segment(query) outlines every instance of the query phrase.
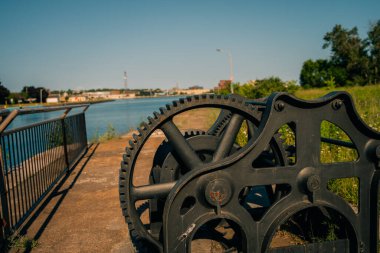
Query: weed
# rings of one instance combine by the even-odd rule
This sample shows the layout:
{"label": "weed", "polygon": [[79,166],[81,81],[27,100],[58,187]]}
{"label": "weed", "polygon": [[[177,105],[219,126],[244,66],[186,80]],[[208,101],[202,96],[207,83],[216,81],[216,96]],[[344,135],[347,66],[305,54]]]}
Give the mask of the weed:
{"label": "weed", "polygon": [[357,207],[359,203],[359,179],[355,177],[351,177],[353,178],[342,178],[329,180],[327,187],[328,189],[329,190],[344,199],[355,207]]}
{"label": "weed", "polygon": [[244,147],[248,142],[248,127],[246,122],[245,120],[241,126],[241,127],[235,140],[235,144],[236,142],[239,146]]}
{"label": "weed", "polygon": [[117,131],[113,126],[112,124],[108,124],[106,131],[101,135],[99,133],[99,128],[97,128],[94,134],[91,139],[91,142],[95,142],[94,143],[98,142],[102,142],[113,139],[114,138],[119,137],[120,135]]}
{"label": "weed", "polygon": [[90,142],[94,143],[98,142],[99,138],[99,127],[97,127],[94,134],[93,135],[90,140]]}
{"label": "weed", "polygon": [[105,133],[103,135],[99,136],[98,140],[99,142],[103,142],[109,140],[110,140],[119,136],[118,132],[116,130],[113,126],[112,124],[108,124],[107,129]]}
{"label": "weed", "polygon": [[16,235],[8,239],[8,247],[11,249],[26,250],[30,250],[36,248],[38,245],[38,241],[34,240],[35,239],[30,239],[26,236],[20,236]]}

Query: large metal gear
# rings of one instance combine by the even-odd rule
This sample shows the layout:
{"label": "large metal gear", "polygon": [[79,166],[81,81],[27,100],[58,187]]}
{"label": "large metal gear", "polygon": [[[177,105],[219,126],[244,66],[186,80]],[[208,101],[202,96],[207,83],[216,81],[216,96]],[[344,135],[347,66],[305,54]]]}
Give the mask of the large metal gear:
{"label": "large metal gear", "polygon": [[[241,147],[233,143],[243,121],[249,122],[249,131],[254,132],[258,125],[261,113],[252,106],[246,104],[244,98],[235,96],[229,98],[217,96],[190,97],[179,101],[160,109],[161,113],[154,113],[155,118],[149,118],[149,123],[143,123],[138,135],[134,135],[134,140],[126,150],[120,173],[120,190],[123,212],[129,225],[130,231],[134,242],[141,251],[150,251],[152,246],[162,252],[162,233],[162,216],[166,195],[173,184],[189,171],[189,167],[195,165],[189,165],[184,161],[188,155],[183,153],[196,151],[192,159],[198,159],[200,164],[214,162],[238,151]],[[168,188],[163,193],[161,188],[154,194],[155,188],[146,187],[150,193],[149,199],[150,223],[149,231],[143,227],[137,209],[133,202],[135,201],[132,188],[133,167],[141,148],[155,129],[162,129],[168,138],[159,147],[156,152],[150,176],[150,186],[163,185]],[[220,108],[221,112],[217,120],[207,133],[198,130],[187,132],[182,136],[171,121],[174,116],[182,112],[196,108],[203,108],[205,107]],[[276,138],[272,142],[271,147],[264,151],[260,161],[263,165],[275,162],[282,165],[286,160],[283,156],[284,152],[279,152],[281,148],[280,139]],[[225,145],[229,145],[228,150],[220,150],[216,153],[222,139],[223,133],[231,137]],[[268,195],[273,196],[273,188],[268,186]],[[182,154],[174,147],[183,149]],[[230,130],[227,127],[231,124]]]}
{"label": "large metal gear", "polygon": [[[286,252],[290,250],[297,252],[325,252],[333,248],[341,252],[373,251],[378,246],[365,231],[378,233],[377,222],[364,222],[366,217],[375,218],[377,213],[364,207],[376,206],[377,198],[370,199],[365,196],[377,191],[379,175],[373,173],[380,165],[380,134],[374,132],[365,125],[357,115],[349,95],[345,93],[336,93],[312,102],[299,100],[289,95],[279,93],[260,101],[249,101],[237,96],[223,97],[215,95],[188,97],[163,108],[139,128],[139,134],[134,136],[123,158],[120,171],[120,199],[122,210],[128,224],[131,236],[138,252],[191,252],[192,243],[200,238],[218,241],[224,250],[231,252]],[[279,227],[289,221],[313,230],[316,235],[321,235],[320,231],[330,226],[334,228],[336,238],[309,242],[305,241],[305,245],[271,248],[271,243]],[[173,122],[174,117],[186,111],[205,107],[220,108],[221,112],[217,120],[207,132],[196,131],[182,134]],[[166,139],[157,149],[149,175],[149,185],[137,186],[133,184],[136,162],[144,145],[156,130],[162,130]],[[360,180],[360,212],[356,215],[351,206],[327,189],[328,181],[339,177],[356,177]],[[328,143],[357,150],[359,158],[355,161],[339,164],[323,164],[320,160],[320,142]],[[321,137],[320,126],[323,119],[342,127],[352,141],[348,142]],[[291,147],[282,143],[280,129],[287,125],[296,138]],[[241,147],[234,142],[244,121],[247,127],[248,138],[246,146]],[[140,209],[149,209],[149,223],[143,225]],[[146,201],[139,209],[139,201]],[[293,161],[288,163],[288,157]]]}

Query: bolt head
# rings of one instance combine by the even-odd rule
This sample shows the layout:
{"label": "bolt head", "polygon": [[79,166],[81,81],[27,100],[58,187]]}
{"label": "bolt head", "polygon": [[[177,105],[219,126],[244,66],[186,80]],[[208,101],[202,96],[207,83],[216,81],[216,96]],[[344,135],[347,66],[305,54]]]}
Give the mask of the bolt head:
{"label": "bolt head", "polygon": [[376,147],[376,152],[375,150],[376,158],[379,159],[380,159],[380,145]]}
{"label": "bolt head", "polygon": [[232,191],[230,183],[226,180],[224,179],[215,179],[207,184],[205,191],[205,197],[208,203],[212,205],[213,206],[222,206],[226,204],[229,201],[232,194]]}
{"label": "bolt head", "polygon": [[335,111],[336,110],[340,109],[343,104],[343,101],[339,99],[337,99],[333,101],[332,103],[332,107]]}
{"label": "bolt head", "polygon": [[317,175],[310,175],[312,176],[308,177],[307,182],[307,189],[311,192],[313,192],[320,189],[320,177]]}
{"label": "bolt head", "polygon": [[285,103],[282,101],[277,101],[274,106],[274,108],[276,111],[281,112],[285,107]]}

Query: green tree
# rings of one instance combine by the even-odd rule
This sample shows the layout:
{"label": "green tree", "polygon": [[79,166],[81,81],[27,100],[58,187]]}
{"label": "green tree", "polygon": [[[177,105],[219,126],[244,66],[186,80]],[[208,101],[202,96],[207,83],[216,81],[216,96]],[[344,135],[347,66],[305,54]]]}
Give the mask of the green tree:
{"label": "green tree", "polygon": [[331,32],[326,33],[323,39],[326,42],[322,45],[324,49],[331,47],[331,52],[332,52],[330,61],[333,66],[345,69],[347,72],[347,80],[344,84],[343,82],[342,85],[351,85],[358,84],[363,85],[368,83],[369,73],[369,60],[367,52],[367,45],[366,41],[361,39],[358,34],[358,30],[356,26],[350,30],[345,29],[340,25],[335,25]]}
{"label": "green tree", "polygon": [[25,97],[26,98],[24,93],[16,93],[18,92],[12,93],[12,91],[8,97],[9,102],[11,103],[11,100],[13,100],[13,103],[18,103],[20,101],[25,101]]}
{"label": "green tree", "polygon": [[346,84],[347,76],[347,72],[345,68],[333,64],[329,61],[324,59],[319,59],[315,61],[310,59],[305,61],[302,67],[300,77],[300,83],[302,87],[309,88],[330,86],[342,86]]}
{"label": "green tree", "polygon": [[378,20],[378,21],[371,25],[371,27],[368,33],[368,42],[370,53],[370,66],[371,74],[370,83],[378,83],[380,80],[380,20]]}
{"label": "green tree", "polygon": [[269,96],[271,93],[276,92],[287,92],[291,93],[295,92],[296,89],[297,91],[297,86],[295,85],[295,81],[286,82],[282,81],[279,77],[275,77],[271,76],[273,77],[265,78],[260,80],[256,80],[253,92],[253,97],[251,98],[259,98]]}
{"label": "green tree", "polygon": [[322,87],[326,85],[326,80],[330,79],[331,77],[329,71],[329,65],[330,65],[328,61],[323,59],[319,59],[315,61],[314,61],[310,59],[306,61],[305,61],[302,67],[300,77],[300,82],[301,86],[306,87]]}
{"label": "green tree", "polygon": [[[34,86],[24,86],[22,90],[22,92],[24,92],[26,93],[28,98],[36,98],[36,101],[39,102],[46,102],[46,98],[47,98],[49,94],[47,89],[43,88],[44,87],[39,87],[35,88]],[[41,97],[41,93],[42,95],[42,101],[40,101]]]}
{"label": "green tree", "polygon": [[[234,83],[234,89],[235,93],[243,96],[249,98],[260,98],[268,96],[274,92],[284,92],[293,93],[300,87],[297,86],[295,81],[289,81],[287,82],[283,81],[278,77],[269,77],[252,82],[241,85],[238,83]],[[229,89],[224,89],[226,90],[221,90],[219,94],[229,94]]]}
{"label": "green tree", "polygon": [[9,96],[10,92],[6,87],[1,84],[1,81],[0,84],[0,104],[5,104],[6,98]]}

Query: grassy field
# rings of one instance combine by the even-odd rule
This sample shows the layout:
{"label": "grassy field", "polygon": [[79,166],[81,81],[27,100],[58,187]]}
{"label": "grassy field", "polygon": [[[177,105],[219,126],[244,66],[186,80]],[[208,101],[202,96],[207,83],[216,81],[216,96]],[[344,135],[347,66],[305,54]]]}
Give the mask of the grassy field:
{"label": "grassy field", "polygon": [[[366,124],[376,131],[380,131],[380,85],[374,85],[372,86],[340,88],[333,89],[346,91],[351,94],[355,104],[355,106],[360,116]],[[359,187],[360,185],[359,178],[351,178],[337,179],[331,180],[328,184],[329,191],[330,190],[346,200],[354,206],[358,206],[359,196]],[[358,154],[356,150],[330,144],[322,143],[321,146],[321,163],[349,162],[357,160]],[[348,142],[351,142],[350,138],[338,127],[324,120],[321,125],[321,133],[322,137],[331,138]],[[309,100],[324,96],[334,90],[318,89],[311,89],[307,90],[298,90],[295,94],[296,97]]]}
{"label": "grassy field", "polygon": [[380,85],[374,85],[370,86],[362,86],[343,88],[336,88],[332,90],[322,89],[316,89],[300,90],[296,91],[295,96],[304,99],[314,99],[325,95],[333,91],[341,90],[349,92],[353,98],[356,108],[358,112],[361,117],[369,126],[378,131],[380,131]]}
{"label": "grassy field", "polygon": [[[333,91],[346,91],[351,94],[356,108],[360,116],[368,126],[377,131],[380,131],[380,85],[375,85],[371,86],[359,87],[337,88],[332,90],[324,89],[299,89],[294,95],[299,98],[307,100],[311,100],[319,98]],[[356,209],[359,202],[359,189],[360,183],[358,178],[349,178],[333,179],[328,182],[328,189],[346,200]],[[354,162],[359,158],[357,150],[321,142],[320,161],[323,163]],[[320,128],[322,137],[349,142],[351,142],[351,140],[344,131],[335,125],[327,121],[323,121]],[[279,130],[286,145],[295,145],[295,138],[294,134],[289,127],[285,126]],[[247,141],[247,134],[246,126],[243,125],[236,140],[240,146],[244,146]]]}

